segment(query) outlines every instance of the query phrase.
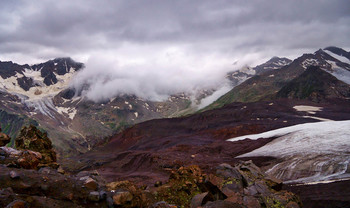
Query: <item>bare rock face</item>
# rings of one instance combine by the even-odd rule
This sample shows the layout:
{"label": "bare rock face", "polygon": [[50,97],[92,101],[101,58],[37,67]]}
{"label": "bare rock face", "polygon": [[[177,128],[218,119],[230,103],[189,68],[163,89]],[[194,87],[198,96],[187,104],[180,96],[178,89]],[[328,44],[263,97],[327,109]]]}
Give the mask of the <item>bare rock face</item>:
{"label": "bare rock face", "polygon": [[19,135],[15,140],[16,148],[19,149],[31,150],[40,153],[42,157],[39,164],[38,163],[38,167],[49,166],[53,168],[58,168],[58,164],[56,162],[56,154],[54,150],[52,148],[52,144],[50,140],[47,136],[47,133],[42,132],[34,126],[30,125],[29,127],[24,127],[21,131]]}

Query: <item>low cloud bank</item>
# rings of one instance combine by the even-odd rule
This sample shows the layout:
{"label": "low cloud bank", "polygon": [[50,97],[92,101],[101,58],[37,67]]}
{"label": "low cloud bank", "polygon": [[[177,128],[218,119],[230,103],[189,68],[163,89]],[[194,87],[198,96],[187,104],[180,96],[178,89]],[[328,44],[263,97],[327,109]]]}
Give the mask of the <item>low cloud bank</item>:
{"label": "low cloud bank", "polygon": [[[78,73],[73,80],[71,86],[88,98],[96,102],[104,101],[123,94],[135,95],[141,98],[154,101],[160,101],[168,98],[168,96],[184,92],[189,95],[196,96],[198,92],[205,90],[220,89],[219,92],[223,93],[228,90],[225,76],[227,72],[239,69],[243,63],[233,65],[234,60],[229,57],[216,54],[205,53],[205,54],[192,53],[184,48],[176,47],[157,48],[141,47],[136,47],[132,51],[133,46],[126,46],[125,50],[121,50],[116,53],[99,53],[95,54],[88,59],[86,63],[86,67]],[[245,63],[248,59],[243,57]],[[220,96],[215,92],[215,97]]]}

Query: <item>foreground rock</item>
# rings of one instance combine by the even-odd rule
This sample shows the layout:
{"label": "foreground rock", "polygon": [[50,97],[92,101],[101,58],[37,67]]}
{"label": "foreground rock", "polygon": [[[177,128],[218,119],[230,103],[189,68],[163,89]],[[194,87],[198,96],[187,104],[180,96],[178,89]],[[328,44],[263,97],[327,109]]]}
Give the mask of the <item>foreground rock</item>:
{"label": "foreground rock", "polygon": [[297,196],[289,192],[281,190],[281,182],[267,176],[251,162],[242,162],[233,167],[227,164],[223,164],[216,168],[216,174],[206,174],[196,165],[180,168],[172,171],[168,180],[163,182],[157,182],[155,186],[150,187],[144,186],[138,186],[129,181],[117,181],[106,184],[96,171],[84,171],[74,175],[61,175],[57,170],[47,167],[36,170],[30,170],[0,166],[0,207],[20,205],[31,207],[133,207],[163,207],[167,208],[174,207],[276,207],[300,207],[301,204]]}
{"label": "foreground rock", "polygon": [[[5,207],[12,203],[21,201],[29,207],[104,207],[108,207],[106,197],[103,199],[99,194],[104,191],[102,187],[95,191],[91,191],[85,184],[86,183],[77,176],[69,176],[60,174],[54,169],[46,167],[39,170],[29,170],[25,169],[11,168],[0,166],[0,207]],[[94,176],[90,176],[99,183],[103,184],[103,180]]]}
{"label": "foreground rock", "polygon": [[[9,167],[21,168],[30,169],[38,169],[44,167],[49,167],[57,169],[59,165],[56,161],[56,154],[52,147],[51,142],[46,133],[43,133],[34,126],[28,126],[30,127],[25,127],[21,130],[20,135],[16,138],[15,143],[17,149],[10,147],[6,147],[4,146],[0,147],[0,164],[3,164]],[[9,137],[0,133],[0,137],[7,138],[8,141],[10,141]]]}
{"label": "foreground rock", "polygon": [[42,160],[42,156],[39,152],[35,152],[30,150],[18,150],[8,147],[0,147],[0,153],[1,157],[0,164],[4,164],[10,167],[24,168],[27,169],[37,169],[39,164]]}
{"label": "foreground rock", "polygon": [[233,167],[227,164],[223,164],[218,167],[215,175],[209,175],[207,180],[204,184],[207,192],[195,196],[191,202],[191,207],[197,207],[201,206],[206,207],[287,207],[292,204],[296,207],[300,207],[301,203],[298,197],[292,193],[281,190],[282,182],[276,179],[266,175],[256,166],[250,161],[246,162],[242,162]]}
{"label": "foreground rock", "polygon": [[1,132],[1,127],[0,130],[0,146],[4,146],[8,143],[10,142],[10,137],[7,135]]}
{"label": "foreground rock", "polygon": [[18,136],[15,141],[16,147],[17,149],[24,150],[31,150],[40,153],[41,155],[40,164],[39,162],[38,167],[49,166],[53,168],[58,168],[58,164],[56,162],[56,154],[54,150],[53,149],[52,144],[50,140],[47,136],[47,133],[42,132],[34,126],[30,125],[29,127],[25,127],[23,128]]}
{"label": "foreground rock", "polygon": [[282,182],[276,179],[266,175],[256,166],[251,161],[239,163],[233,167],[227,164],[223,164],[217,167],[216,174],[205,175],[198,166],[180,167],[177,171],[173,171],[168,181],[157,189],[155,193],[157,201],[162,201],[179,206],[196,208],[199,207],[285,207],[291,206],[296,207],[302,207],[301,202],[297,196],[290,192],[282,190]]}

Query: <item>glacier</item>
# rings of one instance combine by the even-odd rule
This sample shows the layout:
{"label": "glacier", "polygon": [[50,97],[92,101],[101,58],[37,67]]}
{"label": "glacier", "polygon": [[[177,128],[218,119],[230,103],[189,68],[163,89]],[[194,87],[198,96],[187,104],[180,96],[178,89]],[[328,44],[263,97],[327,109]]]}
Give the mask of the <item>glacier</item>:
{"label": "glacier", "polygon": [[266,168],[266,172],[271,174],[278,178],[282,179],[286,183],[313,183],[338,180],[350,179],[350,168],[348,165],[350,161],[350,120],[344,121],[329,121],[301,124],[274,130],[258,134],[242,136],[230,139],[227,141],[238,141],[248,138],[254,140],[261,138],[265,138],[278,137],[265,145],[248,153],[238,156],[238,158],[247,157],[269,156],[277,158],[275,163]]}

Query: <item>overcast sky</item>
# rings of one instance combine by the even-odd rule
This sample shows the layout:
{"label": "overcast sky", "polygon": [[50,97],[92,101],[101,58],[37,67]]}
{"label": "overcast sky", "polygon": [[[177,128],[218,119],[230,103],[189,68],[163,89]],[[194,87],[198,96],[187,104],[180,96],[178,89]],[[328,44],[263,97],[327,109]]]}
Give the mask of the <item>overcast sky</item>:
{"label": "overcast sky", "polygon": [[[218,78],[228,71],[236,69],[244,64],[256,65],[274,56],[285,56],[289,58],[295,58],[306,52],[313,52],[320,48],[333,45],[350,50],[350,0],[276,0],[272,1],[254,0],[230,1],[196,0],[142,0],[138,1],[128,0],[123,1],[99,0],[59,0],[25,1],[1,0],[0,5],[0,60],[11,60],[15,62],[33,64],[57,57],[71,57],[76,60],[86,63],[87,77],[94,76],[95,71],[100,73],[106,70],[110,73],[117,71],[114,77],[120,78],[122,72],[147,74],[147,78],[140,74],[137,81],[144,80],[164,79],[164,77],[176,77],[165,85],[178,85],[177,79],[190,76],[182,81],[196,84],[186,84],[175,89],[171,93],[187,88],[193,89],[218,82]],[[162,84],[150,88],[162,88]],[[238,60],[238,66],[231,65]],[[209,81],[202,78],[210,76]]]}

